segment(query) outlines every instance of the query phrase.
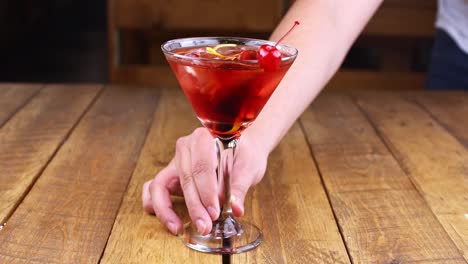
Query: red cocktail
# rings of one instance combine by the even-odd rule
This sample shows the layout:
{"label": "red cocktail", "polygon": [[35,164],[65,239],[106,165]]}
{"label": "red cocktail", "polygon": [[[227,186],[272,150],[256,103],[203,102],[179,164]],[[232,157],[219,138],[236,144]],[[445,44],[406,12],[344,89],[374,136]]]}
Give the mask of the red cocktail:
{"label": "red cocktail", "polygon": [[198,232],[195,226],[190,223],[186,224],[180,238],[189,247],[202,252],[230,254],[243,252],[254,248],[259,245],[263,237],[260,229],[250,223],[237,221],[232,215],[232,210],[230,202],[230,176],[236,147],[242,131],[254,121],[297,56],[297,50],[286,45],[273,43],[262,40],[238,38],[207,37],[209,38],[190,38],[173,40],[163,44],[162,49],[184,92],[201,122],[211,133],[215,139],[218,160],[217,175],[218,189],[225,195],[221,197],[222,211],[218,220],[214,221],[212,231],[207,235],[203,235]]}
{"label": "red cocktail", "polygon": [[[175,49],[174,53],[188,58],[171,56],[167,57],[169,63],[198,117],[206,128],[210,130],[215,136],[227,139],[240,136],[240,132],[248,126],[257,116],[291,65],[294,60],[285,60],[277,71],[266,71],[257,63],[255,55],[257,47],[231,44],[226,46],[222,44],[215,46],[196,47]],[[283,57],[293,56],[283,50]]]}

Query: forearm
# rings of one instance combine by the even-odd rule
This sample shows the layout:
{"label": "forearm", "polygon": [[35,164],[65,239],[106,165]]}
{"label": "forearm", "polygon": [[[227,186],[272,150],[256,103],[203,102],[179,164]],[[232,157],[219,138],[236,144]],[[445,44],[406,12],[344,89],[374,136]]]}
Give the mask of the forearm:
{"label": "forearm", "polygon": [[293,24],[296,19],[302,23],[284,42],[298,49],[300,54],[252,126],[245,133],[259,141],[269,153],[276,146],[295,121],[318,94],[339,67],[350,47],[367,22],[383,0],[356,0],[352,1],[346,0],[297,0],[270,38],[274,41],[278,40]]}

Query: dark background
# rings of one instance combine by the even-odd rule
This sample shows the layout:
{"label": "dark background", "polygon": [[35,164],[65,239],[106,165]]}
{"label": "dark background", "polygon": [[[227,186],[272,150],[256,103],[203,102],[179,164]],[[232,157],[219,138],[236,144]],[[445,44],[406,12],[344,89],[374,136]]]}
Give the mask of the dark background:
{"label": "dark background", "polygon": [[107,53],[106,16],[106,0],[0,0],[0,57],[2,61],[0,68],[0,82],[12,82],[16,81],[29,82],[105,82],[107,78]]}
{"label": "dark background", "polygon": [[[0,65],[0,82],[41,82],[45,83],[64,82],[107,82],[108,77],[107,16],[107,0],[0,0],[0,57],[2,61]],[[358,44],[352,48],[343,65],[344,69],[364,69],[374,71],[380,71],[382,49],[373,44],[363,47]],[[417,49],[408,59],[412,62],[409,70],[417,72],[424,72],[427,68],[430,56],[431,40],[419,41]],[[406,40],[395,40],[394,44]]]}

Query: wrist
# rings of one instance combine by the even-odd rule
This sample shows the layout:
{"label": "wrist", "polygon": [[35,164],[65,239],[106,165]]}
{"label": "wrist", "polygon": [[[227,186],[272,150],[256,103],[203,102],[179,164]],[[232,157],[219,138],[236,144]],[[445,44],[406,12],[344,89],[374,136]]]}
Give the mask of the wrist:
{"label": "wrist", "polygon": [[255,121],[254,124],[245,130],[241,138],[244,138],[246,142],[247,141],[255,146],[259,152],[265,154],[263,155],[268,156],[277,144],[273,143],[272,135],[264,132],[260,131],[259,126],[255,124]]}

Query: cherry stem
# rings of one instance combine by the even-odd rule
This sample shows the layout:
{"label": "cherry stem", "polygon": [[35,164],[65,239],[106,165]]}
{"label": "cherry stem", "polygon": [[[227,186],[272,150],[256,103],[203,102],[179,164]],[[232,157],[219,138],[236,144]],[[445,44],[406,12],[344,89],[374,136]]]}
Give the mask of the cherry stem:
{"label": "cherry stem", "polygon": [[285,37],[289,35],[289,34],[294,28],[300,24],[299,21],[295,21],[293,26],[285,33],[286,34],[282,36],[284,37],[281,37],[279,41],[276,43],[274,47],[276,47]]}

